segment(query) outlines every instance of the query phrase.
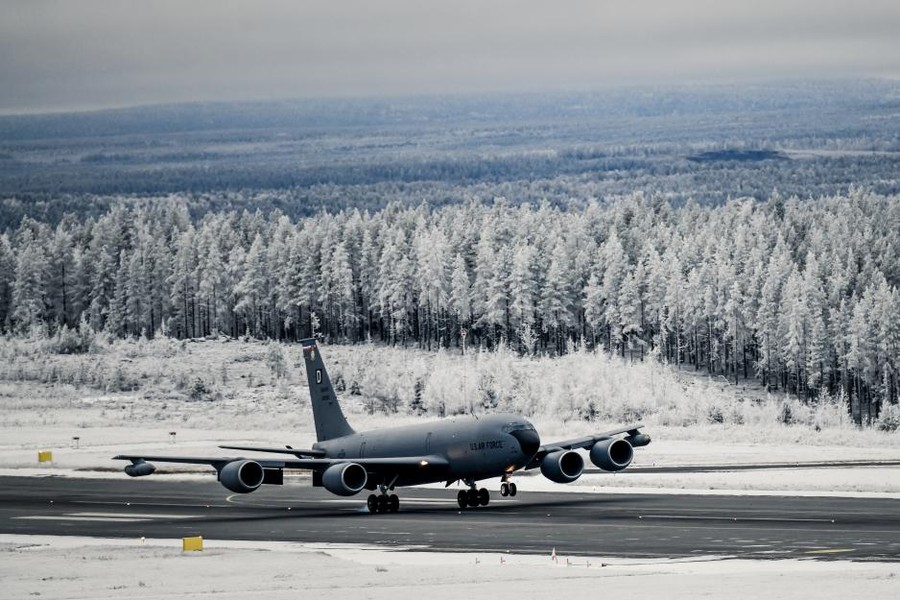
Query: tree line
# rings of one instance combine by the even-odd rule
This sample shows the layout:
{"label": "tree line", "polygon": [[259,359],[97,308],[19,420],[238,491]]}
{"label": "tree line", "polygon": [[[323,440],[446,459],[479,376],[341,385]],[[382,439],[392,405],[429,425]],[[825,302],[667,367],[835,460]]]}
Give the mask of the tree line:
{"label": "tree line", "polygon": [[294,340],[314,334],[351,342],[372,339],[387,343],[434,348],[505,345],[523,353],[562,354],[578,343],[633,357],[651,355],[667,362],[735,380],[755,379],[774,390],[785,390],[813,403],[823,394],[843,396],[857,421],[871,422],[885,403],[897,403],[900,390],[900,199],[851,188],[847,194],[815,200],[786,199],[775,193],[767,201],[734,200],[720,206],[674,205],[660,197],[638,194],[608,202],[591,201],[574,211],[548,204],[514,205],[499,198],[491,203],[470,202],[433,209],[395,204],[373,213],[349,209],[295,221],[279,212],[212,212],[193,222],[183,201],[116,204],[99,218],[67,216],[53,226],[26,217],[16,230],[0,235],[0,326],[5,332],[55,335],[83,328],[117,337],[167,335],[181,338],[219,335]]}

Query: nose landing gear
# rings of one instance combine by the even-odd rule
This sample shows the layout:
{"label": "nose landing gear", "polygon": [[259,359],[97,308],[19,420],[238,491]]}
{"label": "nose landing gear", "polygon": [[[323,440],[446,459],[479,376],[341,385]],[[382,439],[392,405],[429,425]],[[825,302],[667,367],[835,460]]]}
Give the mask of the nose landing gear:
{"label": "nose landing gear", "polygon": [[516,483],[510,482],[505,482],[505,481],[501,483],[500,490],[500,494],[504,497],[508,496],[512,497],[516,495],[517,491]]}

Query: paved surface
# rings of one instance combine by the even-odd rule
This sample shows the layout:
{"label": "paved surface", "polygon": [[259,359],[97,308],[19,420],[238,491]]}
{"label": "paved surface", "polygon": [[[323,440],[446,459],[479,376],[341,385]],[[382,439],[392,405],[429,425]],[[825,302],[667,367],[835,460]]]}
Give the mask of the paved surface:
{"label": "paved surface", "polygon": [[[837,461],[776,462],[769,463],[674,466],[657,467],[649,466],[632,466],[617,475],[649,473],[698,473],[770,470],[779,470],[829,468],[887,467],[900,466],[900,460],[841,460]],[[604,470],[589,468],[585,468],[584,474],[603,474]],[[539,474],[536,470],[530,473]]]}
{"label": "paved surface", "polygon": [[514,499],[502,498],[495,491],[490,506],[460,511],[455,502],[455,490],[402,489],[400,513],[371,515],[364,510],[365,496],[341,499],[309,486],[309,479],[289,480],[284,487],[266,486],[251,495],[231,495],[212,479],[208,482],[143,479],[82,479],[43,477],[1,477],[0,482],[0,533],[165,538],[201,535],[208,539],[278,540],[314,543],[355,543],[412,546],[436,550],[544,553],[620,557],[685,557],[701,555],[720,555],[749,558],[804,558],[900,561],[900,500],[811,497],[765,497],[627,494],[521,493]]}

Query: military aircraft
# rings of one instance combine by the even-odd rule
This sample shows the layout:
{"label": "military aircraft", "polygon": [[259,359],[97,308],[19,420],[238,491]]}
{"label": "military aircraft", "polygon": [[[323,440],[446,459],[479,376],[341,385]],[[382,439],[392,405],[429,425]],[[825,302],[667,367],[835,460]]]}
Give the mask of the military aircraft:
{"label": "military aircraft", "polygon": [[633,448],[650,444],[650,436],[640,432],[642,424],[544,445],[533,425],[523,418],[512,414],[473,415],[448,418],[426,423],[356,433],[348,423],[339,404],[315,339],[301,340],[318,443],[307,449],[284,447],[219,446],[224,449],[287,455],[294,458],[265,459],[238,457],[157,456],[126,454],[115,456],[114,460],[130,460],[124,472],[133,477],[149,475],[156,471],[152,462],[208,464],[216,470],[219,482],[234,493],[252,493],[263,485],[282,485],[284,469],[312,470],[312,484],[340,496],[352,496],[366,490],[373,492],[367,499],[368,510],[373,513],[396,512],[400,504],[394,488],[441,482],[448,486],[461,481],[469,488],[458,491],[457,502],[462,509],[489,505],[490,491],[476,486],[479,480],[501,477],[500,496],[516,496],[517,488],[511,477],[518,470],[539,468],[544,476],[557,483],[570,483],[580,478],[585,463],[577,449],[589,449],[590,462],[605,471],[618,471],[627,467],[633,459]]}

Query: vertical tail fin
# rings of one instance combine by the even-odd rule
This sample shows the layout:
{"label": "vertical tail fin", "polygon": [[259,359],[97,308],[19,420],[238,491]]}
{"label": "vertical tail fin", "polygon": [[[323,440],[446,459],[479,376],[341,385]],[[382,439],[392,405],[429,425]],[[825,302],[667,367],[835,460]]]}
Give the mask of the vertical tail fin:
{"label": "vertical tail fin", "polygon": [[309,388],[310,398],[316,430],[317,442],[345,436],[355,433],[348,423],[338,402],[315,339],[306,339],[301,342]]}

